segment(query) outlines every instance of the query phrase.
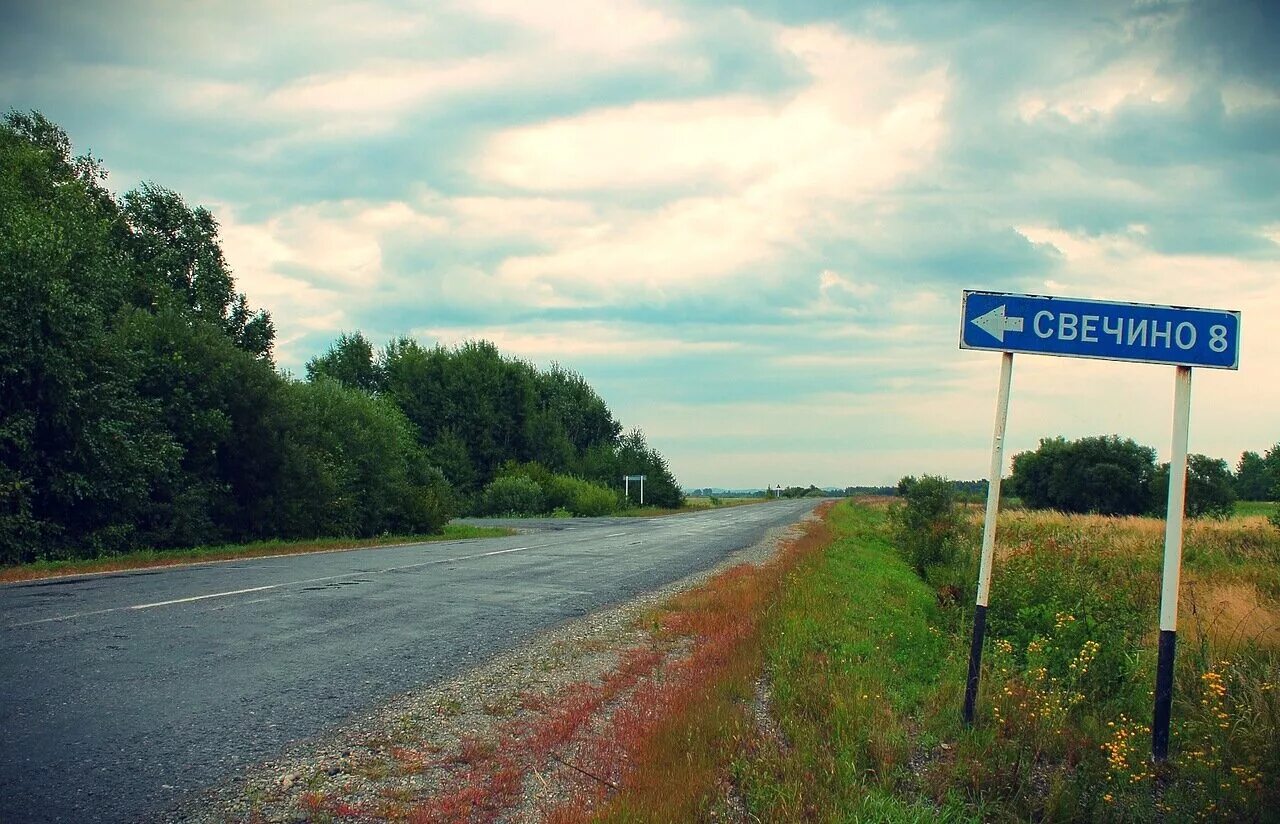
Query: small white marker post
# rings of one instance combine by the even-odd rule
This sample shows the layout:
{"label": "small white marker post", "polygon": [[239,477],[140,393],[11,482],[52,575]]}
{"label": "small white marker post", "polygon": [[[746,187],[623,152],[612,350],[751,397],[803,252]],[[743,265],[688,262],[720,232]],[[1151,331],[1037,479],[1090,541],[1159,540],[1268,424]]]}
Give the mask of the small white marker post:
{"label": "small white marker post", "polygon": [[1172,441],[1166,521],[1154,714],[1152,728],[1152,753],[1154,762],[1162,762],[1167,759],[1170,728],[1178,601],[1183,534],[1191,390],[1191,366],[1177,366],[1175,381]]}
{"label": "small white marker post", "polygon": [[981,663],[994,550],[1001,481],[1004,462],[1004,449],[1010,394],[1013,353],[1007,351],[1002,354],[1001,372],[997,400],[989,478],[989,487],[985,515],[979,577],[963,713],[965,725],[973,725],[977,694],[980,678]]}

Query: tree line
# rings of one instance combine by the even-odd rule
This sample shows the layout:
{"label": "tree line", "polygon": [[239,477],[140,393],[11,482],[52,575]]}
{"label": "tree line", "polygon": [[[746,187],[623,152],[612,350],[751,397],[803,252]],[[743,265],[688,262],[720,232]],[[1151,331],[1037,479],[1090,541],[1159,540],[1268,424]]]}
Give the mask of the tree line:
{"label": "tree line", "polygon": [[648,445],[641,429],[624,432],[606,404],[583,377],[556,364],[545,370],[503,355],[488,341],[468,342],[456,348],[426,347],[409,337],[394,339],[378,352],[360,331],[341,335],[328,351],[308,362],[306,371],[309,382],[328,381],[389,401],[407,417],[432,464],[440,468],[462,502],[462,510],[478,514],[544,514],[560,510],[573,515],[599,515],[638,501],[638,488],[632,490],[628,501],[621,497],[623,475],[646,475],[645,503],[663,507],[680,507],[684,497],[664,457]]}
{"label": "tree line", "polygon": [[[1111,515],[1166,515],[1170,465],[1157,462],[1157,450],[1115,435],[1088,437],[1072,441],[1059,437],[1042,439],[1037,449],[1016,454],[1007,490],[1029,507]],[[1262,454],[1245,451],[1233,472],[1226,460],[1193,453],[1188,456],[1186,495],[1186,513],[1189,517],[1231,515],[1236,500],[1273,501],[1280,499],[1280,442]]]}
{"label": "tree line", "polygon": [[626,434],[598,394],[578,374],[556,367],[545,370],[503,355],[489,342],[474,342],[450,349],[398,338],[377,352],[359,332],[341,336],[327,352],[308,363],[306,381],[280,373],[271,358],[276,329],[268,312],[251,308],[222,256],[215,216],[170,190],[147,183],[117,199],[107,188],[100,159],[74,155],[67,134],[40,114],[10,112],[0,124],[0,563],[16,563],[40,557],[89,557],[142,546],[162,549],[232,541],[438,531],[451,516],[493,503],[485,490],[499,479],[518,476],[555,490],[542,501],[602,507],[602,490],[621,506],[621,474],[647,474],[646,501],[676,507],[684,500],[664,458],[635,429]]}

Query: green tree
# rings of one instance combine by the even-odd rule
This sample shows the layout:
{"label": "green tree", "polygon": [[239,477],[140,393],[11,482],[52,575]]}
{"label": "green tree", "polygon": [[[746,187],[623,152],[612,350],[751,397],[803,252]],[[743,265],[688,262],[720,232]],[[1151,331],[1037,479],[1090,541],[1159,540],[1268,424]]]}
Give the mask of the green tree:
{"label": "green tree", "polygon": [[[317,371],[311,383],[299,384],[277,373],[269,358],[274,335],[269,314],[250,311],[223,257],[213,215],[150,183],[116,201],[100,183],[106,175],[91,157],[73,157],[67,135],[39,114],[9,113],[0,126],[0,471],[0,563],[26,561],[38,556],[88,556],[141,545],[165,547],[286,535],[354,534],[438,530],[455,507],[450,487],[396,403],[368,394],[373,382],[362,378],[345,387]],[[466,414],[467,405],[489,397],[491,408],[512,394],[495,449],[521,449],[523,384],[531,368],[496,356],[496,350],[470,354],[475,362],[505,364],[507,385],[491,380],[451,411]],[[474,374],[455,368],[451,386],[474,382]],[[353,336],[335,347],[344,354],[364,340]],[[468,420],[474,434],[495,422]],[[455,462],[467,463],[469,454],[452,450]],[[434,432],[449,432],[448,424],[433,420]]]}
{"label": "green tree", "polygon": [[250,312],[244,295],[235,291],[234,282],[218,241],[218,223],[205,207],[190,208],[176,192],[145,182],[139,189],[127,193],[123,199],[123,216],[129,228],[127,247],[145,276],[137,281],[138,286],[132,302],[143,307],[160,307],[175,303],[193,318],[217,326],[238,346],[261,358],[269,359],[274,337],[274,327],[267,312]]}
{"label": "green tree", "polygon": [[540,486],[532,479],[520,473],[496,478],[485,489],[482,496],[482,510],[484,514],[521,516],[538,515],[547,511],[546,498]]}
{"label": "green tree", "polygon": [[516,477],[528,478],[536,483],[542,491],[543,498],[542,503],[543,511],[562,509],[576,516],[601,516],[614,513],[620,505],[620,497],[616,491],[604,485],[593,483],[578,477],[554,472],[537,462],[518,463],[511,460],[501,468],[499,478]]}
{"label": "green tree", "polygon": [[[1225,460],[1194,453],[1188,456],[1184,512],[1187,517],[1198,517],[1207,516],[1224,518],[1233,514],[1236,497],[1232,474]],[[1168,510],[1169,464],[1165,463],[1160,465],[1152,484],[1152,513],[1164,517]]]}
{"label": "green tree", "polygon": [[622,430],[604,401],[580,374],[565,369],[556,363],[551,368],[538,376],[537,387],[539,407],[562,423],[565,435],[577,453],[582,453],[596,445],[617,443]]}
{"label": "green tree", "polygon": [[67,135],[40,114],[9,113],[0,127],[0,410],[0,560],[11,562],[46,555],[93,553],[120,548],[133,538],[132,517],[147,498],[152,480],[172,471],[177,451],[156,420],[157,408],[131,394],[130,383],[139,365],[112,343],[115,319],[126,306],[134,276],[130,259],[119,247],[125,228],[115,203],[99,182],[106,176],[91,157],[73,157]]}
{"label": "green tree", "polygon": [[1014,457],[1010,491],[1030,507],[1054,509],[1066,512],[1095,513],[1110,515],[1135,515],[1149,511],[1151,496],[1151,483],[1156,471],[1155,450],[1116,436],[1096,436],[1069,442],[1062,438],[1041,439],[1038,450],[1020,453]]}
{"label": "green tree", "polygon": [[379,365],[375,364],[373,346],[360,331],[349,334],[341,334],[338,339],[324,354],[311,359],[306,365],[307,379],[313,381],[322,377],[332,379],[350,387],[372,393],[381,390],[382,382]]}
{"label": "green tree", "polygon": [[226,540],[244,540],[273,534],[272,507],[279,490],[286,411],[284,405],[285,382],[264,359],[238,346],[219,324],[191,318],[181,307],[170,306],[153,313],[135,309],[121,317],[116,346],[129,353],[138,365],[132,393],[152,403],[180,455],[177,469],[152,486],[149,508],[138,539],[151,546],[165,547]]}
{"label": "green tree", "polygon": [[279,533],[295,537],[338,535],[365,537],[386,533],[437,532],[455,511],[450,487],[442,474],[430,464],[408,421],[393,403],[324,377],[308,383],[292,383],[286,388],[291,416],[286,436],[288,457],[277,514]]}
{"label": "green tree", "polygon": [[1268,450],[1263,458],[1266,469],[1266,476],[1270,484],[1270,493],[1264,500],[1280,501],[1280,443],[1277,443]]}
{"label": "green tree", "polygon": [[[664,457],[649,447],[642,431],[637,428],[630,431],[623,437],[618,449],[618,463],[626,475],[645,475],[644,490],[645,504],[659,507],[676,508],[684,505],[684,496]],[[631,484],[631,502],[638,502],[640,489],[638,484]],[[622,483],[620,478],[615,483]]]}
{"label": "green tree", "polygon": [[1235,476],[1235,492],[1239,499],[1249,501],[1264,501],[1272,499],[1276,484],[1266,460],[1256,452],[1244,451],[1237,464]]}

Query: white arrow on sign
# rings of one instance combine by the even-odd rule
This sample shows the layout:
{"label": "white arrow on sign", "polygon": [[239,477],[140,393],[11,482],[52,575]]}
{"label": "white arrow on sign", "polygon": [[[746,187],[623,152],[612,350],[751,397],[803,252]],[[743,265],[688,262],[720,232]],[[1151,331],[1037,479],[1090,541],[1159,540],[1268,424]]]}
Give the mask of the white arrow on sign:
{"label": "white arrow on sign", "polygon": [[1006,317],[1006,305],[1001,305],[987,313],[970,321],[970,322],[989,334],[1003,344],[1004,335],[1006,331],[1020,332],[1024,329],[1024,317]]}

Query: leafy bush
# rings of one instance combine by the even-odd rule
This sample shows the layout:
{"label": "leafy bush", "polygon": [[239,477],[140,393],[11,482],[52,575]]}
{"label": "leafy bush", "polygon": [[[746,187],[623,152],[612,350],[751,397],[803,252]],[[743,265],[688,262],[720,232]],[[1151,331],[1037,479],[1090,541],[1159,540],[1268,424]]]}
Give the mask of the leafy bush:
{"label": "leafy bush", "polygon": [[537,462],[519,463],[509,462],[500,469],[500,477],[523,477],[537,484],[544,496],[543,511],[561,509],[575,516],[583,517],[608,515],[616,511],[620,502],[618,494],[613,490],[577,477],[553,472]]}
{"label": "leafy bush", "polygon": [[277,533],[293,537],[344,535],[368,537],[384,533],[434,532],[440,530],[455,511],[451,490],[441,471],[430,465],[405,416],[392,403],[326,377],[310,383],[290,383],[286,388],[291,413],[286,431],[285,462],[275,519]]}
{"label": "leafy bush", "polygon": [[899,484],[898,491],[905,501],[904,505],[895,510],[895,543],[899,550],[922,578],[927,578],[930,568],[954,564],[964,531],[964,524],[956,505],[956,491],[951,482],[942,477],[926,475],[918,479],[912,476],[904,477]]}
{"label": "leafy bush", "polygon": [[541,488],[534,480],[522,475],[510,475],[497,478],[486,487],[481,498],[481,508],[485,514],[498,515],[537,515],[547,511],[546,498]]}
{"label": "leafy bush", "polygon": [[570,509],[575,515],[587,517],[609,515],[616,511],[619,505],[619,496],[613,490],[573,478],[575,485],[572,503]]}

